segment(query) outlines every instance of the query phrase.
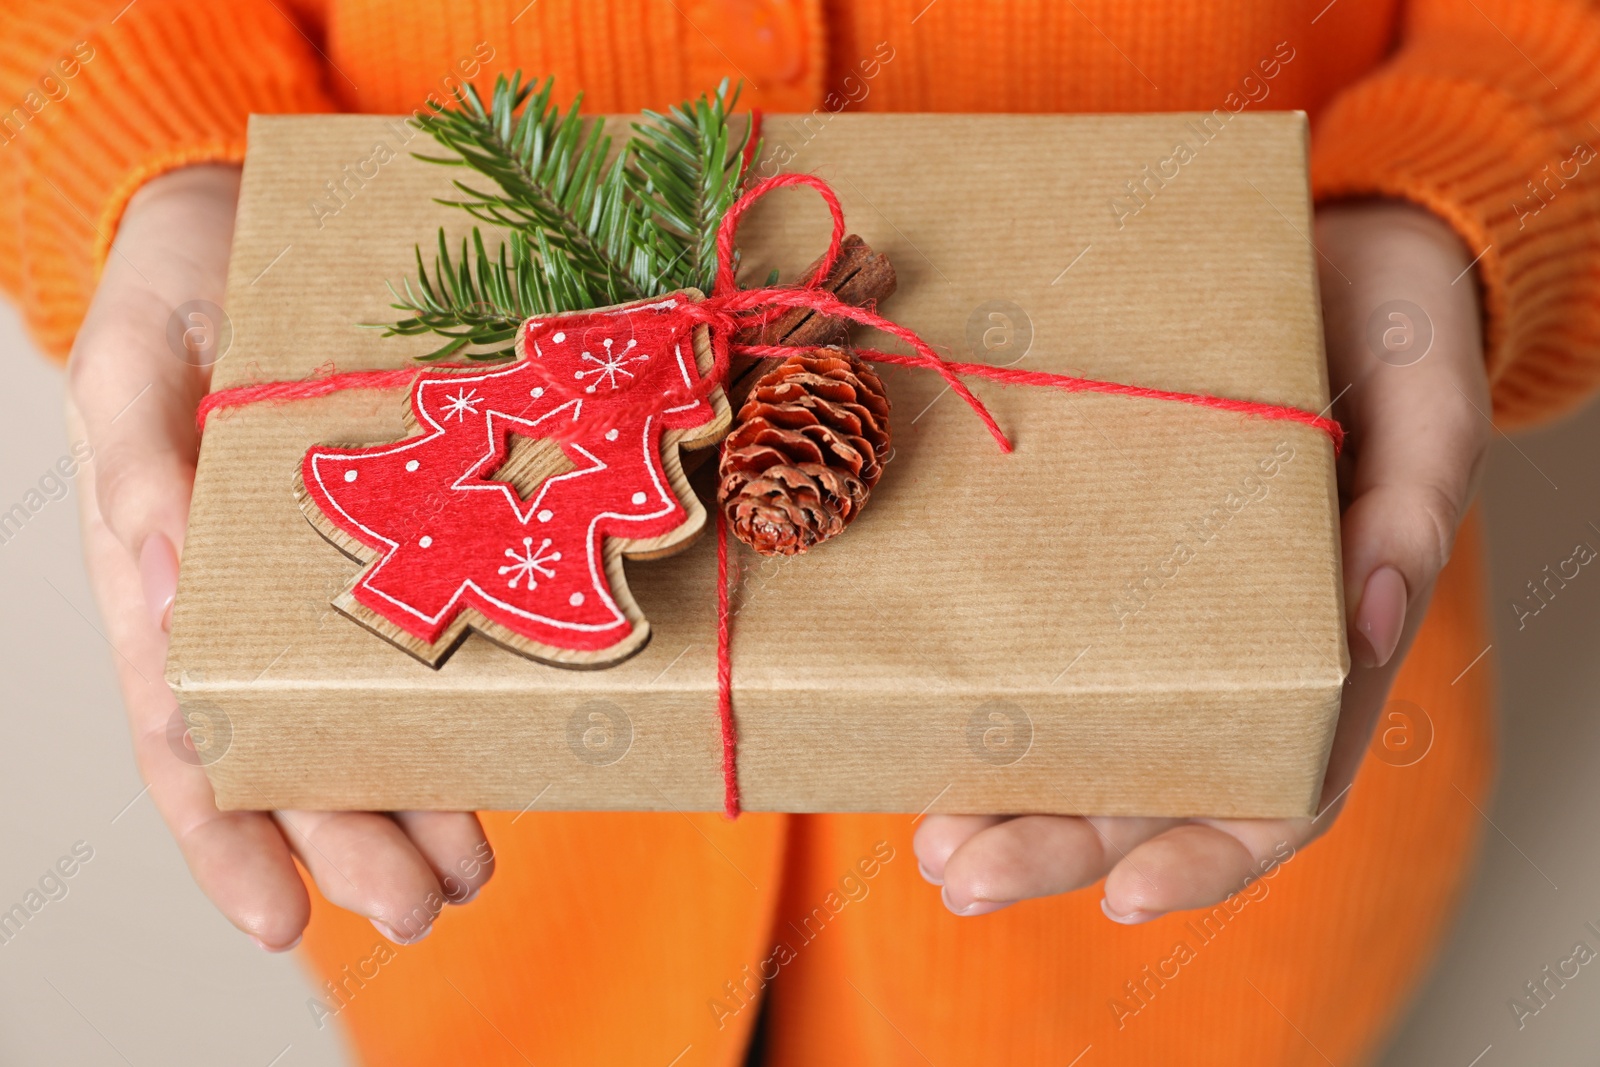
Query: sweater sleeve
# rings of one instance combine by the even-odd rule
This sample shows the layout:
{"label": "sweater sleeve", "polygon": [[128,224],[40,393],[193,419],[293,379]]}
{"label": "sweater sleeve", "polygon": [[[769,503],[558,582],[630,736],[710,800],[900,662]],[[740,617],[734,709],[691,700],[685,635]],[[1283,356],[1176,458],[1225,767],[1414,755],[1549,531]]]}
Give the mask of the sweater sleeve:
{"label": "sweater sleeve", "polygon": [[64,359],[86,310],[125,204],[139,185],[166,171],[193,163],[243,160],[248,114],[331,110],[318,52],[295,13],[315,28],[307,5],[267,0],[49,0],[17,1],[0,14],[0,287],[21,305],[29,330],[44,351]]}
{"label": "sweater sleeve", "polygon": [[1455,228],[1477,259],[1486,316],[1486,348],[1496,419],[1505,428],[1523,425],[1573,409],[1600,384],[1600,45],[1600,10],[1582,0],[1416,0],[1408,13],[1400,48],[1387,64],[1336,97],[1319,120],[1313,140],[1312,188],[1319,199],[1379,195],[1408,199],[1436,212]]}

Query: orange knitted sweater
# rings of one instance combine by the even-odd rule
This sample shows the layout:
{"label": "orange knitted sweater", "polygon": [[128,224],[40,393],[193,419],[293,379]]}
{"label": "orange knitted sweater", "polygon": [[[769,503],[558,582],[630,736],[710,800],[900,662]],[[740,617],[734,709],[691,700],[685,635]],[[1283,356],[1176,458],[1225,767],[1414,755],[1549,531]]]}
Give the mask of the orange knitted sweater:
{"label": "orange knitted sweater", "polygon": [[[1306,108],[1313,116],[1313,183],[1319,198],[1386,194],[1413,199],[1449,220],[1478,257],[1497,420],[1509,427],[1576,405],[1600,375],[1600,11],[1591,0],[539,0],[12,0],[0,12],[0,285],[20,302],[39,344],[58,357],[69,349],[127,199],[149,177],[190,162],[243,159],[247,113],[333,110],[408,113],[483,69],[551,73],[599,112],[664,106],[742,76],[750,103],[769,109],[1116,111]],[[1131,930],[1104,921],[1094,891],[1034,901],[974,921],[951,917],[916,873],[905,816],[846,816],[490,815],[484,821],[501,861],[494,880],[470,907],[447,909],[427,941],[393,950],[362,920],[317,901],[304,952],[319,974],[314,1025],[335,1016],[372,1064],[738,1064],[761,1003],[766,1004],[773,1067],[822,1063],[1349,1064],[1370,1053],[1403,1006],[1461,891],[1492,769],[1492,719],[1477,525],[1469,521],[1394,690],[1439,725],[1425,758],[1404,768],[1369,758],[1333,831],[1249,895],[1197,916],[1172,915]],[[866,78],[861,64],[885,47],[895,55]]]}
{"label": "orange knitted sweater", "polygon": [[[847,105],[865,110],[1137,111],[1223,108],[1230,93],[1261,96],[1252,106],[1307,109],[1315,117],[1314,184],[1319,197],[1383,194],[1416,199],[1448,219],[1481,257],[1497,414],[1512,425],[1575,403],[1600,369],[1600,181],[1588,172],[1600,134],[1600,12],[1587,0],[1189,0],[1047,2],[1043,0],[676,0],[481,0],[460,4],[390,0],[57,0],[5,5],[0,31],[0,285],[24,306],[34,337],[52,354],[68,351],[128,196],[156,173],[197,160],[242,159],[247,113],[328,110],[409,113],[479,64],[552,73],[597,111],[630,111],[694,96],[725,76],[745,78],[749,103],[776,111]],[[884,41],[899,56],[868,83],[852,73]],[[1299,57],[1269,82],[1258,69],[1281,40]]]}

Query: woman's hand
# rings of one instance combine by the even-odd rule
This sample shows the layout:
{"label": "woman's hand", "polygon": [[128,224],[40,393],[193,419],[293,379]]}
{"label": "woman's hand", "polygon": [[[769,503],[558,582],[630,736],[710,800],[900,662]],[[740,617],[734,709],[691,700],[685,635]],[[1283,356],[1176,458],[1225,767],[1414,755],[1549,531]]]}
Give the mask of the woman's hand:
{"label": "woman's hand", "polygon": [[1335,414],[1350,433],[1340,465],[1343,565],[1352,664],[1318,817],[1289,820],[1162,819],[1041,816],[930,816],[918,829],[913,843],[924,875],[957,915],[980,915],[1021,900],[1073,891],[1105,878],[1102,908],[1115,921],[1137,924],[1171,911],[1216,904],[1329,827],[1346,797],[1399,664],[1423,618],[1432,589],[1475,490],[1491,431],[1489,399],[1471,254],[1444,223],[1423,210],[1401,202],[1374,201],[1330,206],[1317,212],[1317,231],[1329,367]]}
{"label": "woman's hand", "polygon": [[368,917],[390,940],[405,943],[425,935],[444,904],[468,902],[493,873],[493,856],[475,815],[459,813],[220,812],[199,759],[187,748],[177,705],[163,678],[169,625],[198,449],[194,409],[207,388],[226,276],[239,184],[235,166],[195,166],[167,174],[144,185],[128,206],[94,299],[71,352],[68,415],[74,440],[86,437],[94,453],[81,499],[86,561],[118,667],[140,771],[199,885],[226,917],[268,951],[281,951],[297,943],[309,917],[309,899],[291,857],[303,862],[327,900]]}

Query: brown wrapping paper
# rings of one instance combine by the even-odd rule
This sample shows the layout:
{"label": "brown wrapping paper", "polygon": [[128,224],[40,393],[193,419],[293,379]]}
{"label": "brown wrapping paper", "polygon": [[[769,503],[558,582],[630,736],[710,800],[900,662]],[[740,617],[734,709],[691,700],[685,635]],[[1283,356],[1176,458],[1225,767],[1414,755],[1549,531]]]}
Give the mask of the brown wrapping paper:
{"label": "brown wrapping paper", "polygon": [[[1316,430],[1154,401],[972,383],[1018,448],[1002,456],[972,412],[931,373],[886,368],[895,453],[863,517],[841,537],[804,556],[780,561],[736,553],[733,654],[741,790],[747,810],[1299,816],[1314,811],[1346,670],[1332,445]],[[405,394],[391,390],[237,409],[215,415],[203,440],[167,669],[223,808],[720,810],[723,800],[716,707],[714,545],[708,536],[672,559],[628,563],[628,583],[652,623],[653,639],[641,654],[607,671],[568,671],[528,661],[473,635],[435,672],[329,607],[357,568],[309,526],[291,492],[298,459],[313,443],[393,440],[401,435]],[[766,160],[825,176],[840,194],[850,227],[894,262],[900,289],[880,310],[953,357],[1323,410],[1328,402],[1306,172],[1306,120],[1297,114],[1040,117],[839,114],[823,125],[769,115]],[[430,339],[386,339],[359,324],[393,319],[385,281],[405,278],[439,226],[464,234],[465,214],[432,202],[460,172],[411,159],[432,143],[387,117],[253,118],[228,291],[231,346],[215,367],[213,388],[406,364]],[[775,265],[792,279],[825,245],[827,214],[813,193],[785,190],[764,201],[741,231],[745,276],[759,283]]]}

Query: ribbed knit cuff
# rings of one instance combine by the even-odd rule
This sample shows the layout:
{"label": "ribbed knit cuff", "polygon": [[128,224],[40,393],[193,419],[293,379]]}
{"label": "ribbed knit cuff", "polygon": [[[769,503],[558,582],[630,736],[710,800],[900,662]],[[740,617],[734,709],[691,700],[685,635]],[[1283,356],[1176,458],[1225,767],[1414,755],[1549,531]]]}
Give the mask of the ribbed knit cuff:
{"label": "ribbed knit cuff", "polygon": [[1537,108],[1493,87],[1460,78],[1396,69],[1365,80],[1335,100],[1318,124],[1313,137],[1312,185],[1317,200],[1367,196],[1401,197],[1431,210],[1453,226],[1477,260],[1486,319],[1485,341],[1497,423],[1510,428],[1567,411],[1585,399],[1600,380],[1600,244],[1595,231],[1600,209],[1600,136],[1568,134]]}
{"label": "ribbed knit cuff", "polygon": [[61,41],[85,41],[93,56],[82,62],[68,93],[7,149],[20,151],[20,295],[30,328],[45,351],[64,357],[83,317],[126,204],[138,187],[163,172],[194,163],[243,160],[248,114],[331,111],[315,50],[290,19],[268,0],[139,0],[112,20],[85,29],[79,24],[60,27]]}

